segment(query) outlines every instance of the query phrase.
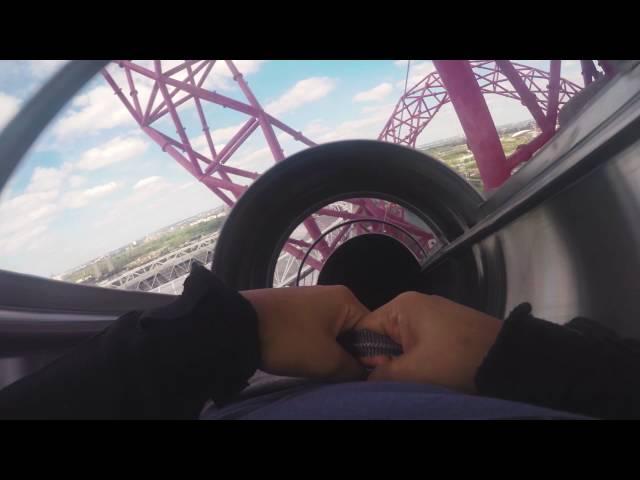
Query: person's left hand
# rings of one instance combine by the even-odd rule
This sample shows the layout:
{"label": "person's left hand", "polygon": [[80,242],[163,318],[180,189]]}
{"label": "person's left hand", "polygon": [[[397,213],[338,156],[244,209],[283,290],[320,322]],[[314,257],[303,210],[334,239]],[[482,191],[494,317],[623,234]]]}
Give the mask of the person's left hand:
{"label": "person's left hand", "polygon": [[469,393],[475,393],[475,379],[477,371],[495,342],[503,325],[502,321],[484,313],[441,297],[414,292],[405,292],[363,318],[355,329],[368,329],[389,337],[402,346],[403,353],[396,357],[366,357],[361,359],[364,364],[375,367],[368,379],[374,381],[401,381],[442,385],[448,388]]}
{"label": "person's left hand", "polygon": [[362,364],[343,349],[336,340],[340,334],[353,328],[363,316],[370,312],[358,300],[349,289],[343,286],[315,286],[309,287],[252,290],[239,292],[254,306],[258,316],[261,351],[261,369],[272,374],[286,376],[311,378],[336,381],[366,379],[366,371]]}

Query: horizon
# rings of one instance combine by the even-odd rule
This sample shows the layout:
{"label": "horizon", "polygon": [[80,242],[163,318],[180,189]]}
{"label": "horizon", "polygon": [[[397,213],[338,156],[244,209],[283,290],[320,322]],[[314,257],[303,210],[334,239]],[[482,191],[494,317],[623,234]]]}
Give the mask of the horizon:
{"label": "horizon", "polygon": [[[32,147],[0,195],[0,269],[45,276],[68,271],[149,234],[221,205],[222,201],[191,176],[144,135],[102,77],[95,77],[61,111]],[[407,61],[333,61],[241,60],[236,63],[258,99],[267,111],[317,143],[356,138],[376,138],[404,90]],[[37,89],[61,66],[63,62],[26,61],[0,61],[0,128],[4,125]],[[451,104],[446,104],[418,139],[417,144],[427,148],[430,143],[464,136]],[[263,138],[254,135],[234,154],[232,165],[241,164],[244,169],[261,173],[273,163]],[[530,120],[529,112],[516,101],[490,94],[486,100],[497,124],[501,125]],[[209,127],[219,142],[228,141],[240,116],[226,110],[210,120]],[[411,60],[409,85],[415,84],[434,69],[428,60]],[[220,72],[210,87],[232,97],[237,94],[237,86]],[[563,61],[563,78],[580,82],[579,61]],[[305,147],[301,144],[283,140],[282,146],[287,157]],[[547,70],[548,61],[515,61]],[[184,126],[194,132],[195,122]]]}
{"label": "horizon", "polygon": [[[48,278],[58,277],[70,274],[105,257],[113,254],[119,251],[134,242],[143,241],[146,237],[163,232],[163,231],[193,218],[204,215],[206,213],[224,209],[225,205],[211,208],[177,221],[173,223],[165,225],[153,231],[147,233],[140,237],[130,241],[115,248],[108,252],[104,253],[81,264],[75,266],[64,272],[52,275]],[[446,138],[429,144],[416,147],[417,150],[425,149],[439,143],[445,143],[454,140],[461,140],[463,144],[467,137],[463,135]],[[497,125],[496,128],[501,129],[524,123],[532,123],[528,120],[522,121],[514,122]]]}

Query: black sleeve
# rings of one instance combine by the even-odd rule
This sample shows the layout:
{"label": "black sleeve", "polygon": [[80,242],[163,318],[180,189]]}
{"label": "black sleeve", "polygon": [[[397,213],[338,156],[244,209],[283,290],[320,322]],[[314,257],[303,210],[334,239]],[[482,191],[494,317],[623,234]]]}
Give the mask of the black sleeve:
{"label": "black sleeve", "polygon": [[496,341],[478,371],[475,379],[478,392],[483,395],[524,402],[599,418],[617,419],[626,418],[640,418],[640,352],[637,341],[620,339],[615,333],[588,319],[578,318],[563,326],[532,317],[530,304],[522,304],[515,309],[507,319]]}
{"label": "black sleeve", "polygon": [[131,312],[121,317],[103,332],[79,345],[67,354],[41,370],[10,385],[0,392],[0,418],[101,419],[144,418],[196,419],[207,400],[223,403],[246,386],[246,381],[258,368],[260,355],[256,313],[250,303],[237,292],[229,289],[212,273],[200,265],[195,264],[185,284],[183,294],[167,306],[145,312]]}

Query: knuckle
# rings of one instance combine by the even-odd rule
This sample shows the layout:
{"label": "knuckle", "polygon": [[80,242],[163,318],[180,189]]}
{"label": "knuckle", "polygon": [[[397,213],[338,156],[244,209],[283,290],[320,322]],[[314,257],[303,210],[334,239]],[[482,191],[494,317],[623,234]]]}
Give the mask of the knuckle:
{"label": "knuckle", "polygon": [[344,285],[336,285],[332,287],[334,290],[335,294],[341,298],[346,299],[348,299],[353,298],[353,294],[349,288]]}
{"label": "knuckle", "polygon": [[396,299],[398,302],[405,303],[410,303],[423,298],[425,295],[422,294],[416,291],[406,291],[397,296]]}
{"label": "knuckle", "polygon": [[338,285],[336,288],[336,294],[342,303],[349,305],[360,304],[359,300],[357,298],[351,290],[346,286],[342,285]]}
{"label": "knuckle", "polygon": [[428,298],[429,298],[429,302],[434,306],[440,306],[445,304],[449,302],[449,300],[444,297],[437,295],[429,295]]}

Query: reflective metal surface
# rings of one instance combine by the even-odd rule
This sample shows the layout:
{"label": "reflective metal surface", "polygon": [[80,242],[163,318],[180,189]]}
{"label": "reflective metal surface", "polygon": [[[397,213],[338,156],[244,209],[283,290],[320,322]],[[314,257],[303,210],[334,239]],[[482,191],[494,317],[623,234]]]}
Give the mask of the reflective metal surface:
{"label": "reflective metal surface", "polygon": [[[623,104],[620,97],[627,97],[626,104],[610,117],[604,116],[599,127],[587,134],[595,147],[589,149],[586,142],[578,166],[595,153],[595,162],[579,176],[565,180],[565,184],[482,242],[500,240],[503,249],[507,289],[505,309],[507,313],[522,301],[531,302],[534,315],[562,324],[577,316],[585,316],[601,322],[624,335],[640,338],[640,128],[636,127],[640,114],[640,68],[636,68],[592,104],[583,119],[577,118],[573,128],[585,132],[585,122],[595,120],[596,113],[608,114],[612,111],[599,110],[599,105]],[[545,174],[540,165],[547,159],[543,155],[533,159],[530,170],[540,172],[528,181],[533,184]]]}
{"label": "reflective metal surface", "polygon": [[507,312],[523,300],[532,303],[534,315],[559,323],[565,323],[575,316],[587,316],[605,324],[624,334],[640,338],[640,143],[639,141],[580,182],[521,217],[498,233],[504,252],[507,278],[506,307]]}

